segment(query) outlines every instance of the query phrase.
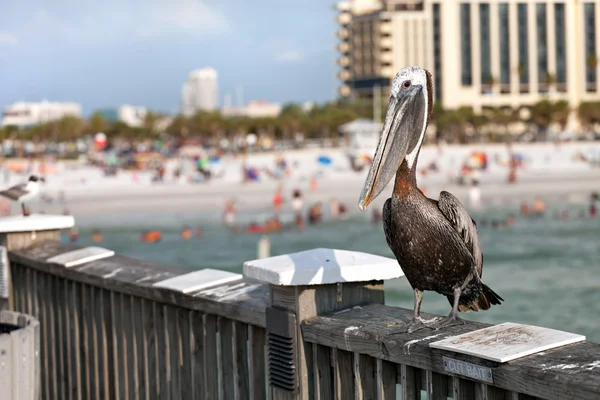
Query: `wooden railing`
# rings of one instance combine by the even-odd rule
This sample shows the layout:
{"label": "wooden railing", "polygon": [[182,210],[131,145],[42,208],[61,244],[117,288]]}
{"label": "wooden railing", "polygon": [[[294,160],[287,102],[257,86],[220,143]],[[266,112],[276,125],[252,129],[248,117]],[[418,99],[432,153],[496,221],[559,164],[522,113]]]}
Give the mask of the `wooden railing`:
{"label": "wooden railing", "polygon": [[41,397],[45,399],[374,399],[483,399],[600,399],[600,346],[584,341],[502,363],[430,347],[430,342],[480,329],[488,325],[472,322],[438,331],[427,329],[407,334],[402,329],[412,314],[409,310],[384,305],[383,280],[400,275],[396,262],[374,257],[364,264],[356,264],[354,252],[349,257],[328,249],[317,250],[306,256],[299,253],[245,268],[245,278],[185,293],[154,286],[165,279],[190,273],[184,269],[147,263],[118,255],[69,268],[46,260],[77,248],[54,240],[48,232],[29,236],[19,233],[19,241],[2,240],[9,253],[14,308],[39,319],[41,330]]}
{"label": "wooden railing", "polygon": [[47,258],[72,250],[74,246],[48,241],[22,250],[10,252],[15,298],[15,308],[39,318],[41,326],[42,391],[46,399],[252,399],[265,399],[267,395],[265,331],[265,309],[268,302],[268,286],[251,280],[243,280],[197,292],[184,294],[153,287],[152,283],[190,271],[174,267],[154,265],[133,259],[117,256],[72,268],[68,268],[45,262]]}

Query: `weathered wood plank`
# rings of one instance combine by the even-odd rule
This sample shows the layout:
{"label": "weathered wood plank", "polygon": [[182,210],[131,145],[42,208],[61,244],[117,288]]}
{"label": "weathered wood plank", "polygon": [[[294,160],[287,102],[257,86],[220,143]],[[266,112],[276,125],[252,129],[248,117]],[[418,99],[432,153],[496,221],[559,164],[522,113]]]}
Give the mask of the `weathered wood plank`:
{"label": "weathered wood plank", "polygon": [[404,400],[416,400],[420,398],[420,386],[418,382],[418,374],[415,368],[402,364],[400,370],[401,376],[402,398]]}
{"label": "weathered wood plank", "polygon": [[81,392],[82,388],[82,384],[81,373],[82,367],[80,363],[81,357],[81,353],[82,335],[80,330],[79,317],[80,316],[77,287],[81,284],[71,281],[65,281],[68,299],[66,303],[68,318],[68,329],[69,335],[67,340],[71,347],[69,359],[71,380],[70,390],[72,399],[77,400],[81,400],[82,396]]}
{"label": "weathered wood plank", "polygon": [[157,358],[157,366],[159,385],[159,398],[168,400],[171,399],[169,383],[171,378],[170,351],[168,345],[167,324],[166,305],[162,304],[156,304],[156,314],[155,327],[157,334],[157,345],[158,349]]}
{"label": "weathered wood plank", "polygon": [[100,356],[101,349],[99,345],[101,339],[103,338],[102,333],[102,314],[101,305],[102,301],[100,291],[102,290],[88,285],[87,298],[89,306],[90,317],[87,319],[88,341],[88,346],[90,354],[90,389],[92,393],[91,398],[100,398],[100,392],[104,393],[100,379],[104,377],[103,371],[101,369]]}
{"label": "weathered wood plank", "polygon": [[217,355],[217,319],[216,315],[204,314],[204,344],[203,346],[205,359],[204,360],[204,365],[205,399],[215,399],[219,398],[219,376],[218,369],[219,363]]}
{"label": "weathered wood plank", "polygon": [[[600,360],[600,346],[592,343],[583,343],[566,346],[502,364],[458,354],[451,354],[435,349],[431,349],[428,345],[431,341],[477,329],[487,325],[481,323],[471,322],[464,325],[452,327],[439,332],[423,330],[407,334],[400,333],[398,328],[411,319],[411,311],[382,305],[373,305],[332,315],[317,317],[303,323],[302,331],[307,342],[354,351],[401,364],[445,374],[442,356],[450,356],[456,359],[492,368],[494,386],[546,399],[593,399],[600,390],[600,382],[597,378],[596,369],[589,366],[595,361]],[[573,368],[562,370],[550,367],[557,364],[571,364]]]}
{"label": "weathered wood plank", "polygon": [[249,326],[235,321],[233,326],[234,330],[234,366],[236,366],[236,389],[237,387],[236,395],[236,399],[249,399],[250,396],[249,391],[249,371],[248,332]]}
{"label": "weathered wood plank", "polygon": [[314,394],[316,399],[332,399],[334,394],[333,374],[331,350],[330,348],[313,344],[312,346],[313,356],[313,360],[312,371],[314,376],[313,381],[315,385]]}
{"label": "weathered wood plank", "polygon": [[435,372],[429,371],[425,371],[424,375],[426,380],[426,385],[425,385],[428,397],[428,400],[446,400],[448,396],[448,381],[447,376]]}
{"label": "weathered wood plank", "polygon": [[113,348],[112,355],[112,362],[109,367],[114,370],[116,400],[124,400],[126,396],[126,386],[127,378],[125,370],[125,361],[123,356],[125,352],[123,340],[123,331],[121,299],[121,293],[110,291],[110,308],[112,316],[112,332],[108,339],[112,344]]}
{"label": "weathered wood plank", "polygon": [[53,345],[56,347],[56,356],[58,357],[56,365],[57,367],[57,395],[59,399],[67,399],[67,379],[69,374],[65,370],[66,365],[65,361],[68,344],[65,337],[65,325],[63,308],[65,304],[65,300],[62,288],[63,279],[58,277],[53,277],[52,282],[52,304],[54,308],[55,324],[55,341]]}
{"label": "weathered wood plank", "polygon": [[191,399],[195,399],[194,380],[193,356],[195,349],[195,343],[193,342],[192,321],[192,312],[184,309],[176,309],[177,323],[180,335],[180,352],[179,356],[181,357],[180,378],[180,389],[182,394]]}
{"label": "weathered wood plank", "polygon": [[51,303],[50,305],[51,294],[49,290],[50,275],[39,272],[38,289],[40,293],[40,307],[41,351],[41,365],[45,372],[42,375],[42,390],[46,399],[55,399],[54,384],[53,363],[51,346],[52,340],[52,328]]}
{"label": "weathered wood plank", "polygon": [[334,399],[339,400],[350,399],[354,397],[356,383],[354,379],[353,371],[353,357],[352,353],[334,348],[332,351],[332,362],[334,369],[333,374],[334,372]]}
{"label": "weathered wood plank", "polygon": [[375,359],[371,357],[355,352],[353,354],[354,371],[355,381],[355,399],[360,400],[367,400],[376,398],[377,393]]}
{"label": "weathered wood plank", "polygon": [[113,292],[105,290],[101,290],[96,292],[100,300],[98,328],[100,328],[100,335],[97,339],[98,353],[99,382],[100,384],[100,398],[105,398],[118,399],[118,382],[116,376],[117,372],[114,367],[115,347],[113,329],[115,321],[112,311],[112,304]]}
{"label": "weathered wood plank", "polygon": [[181,335],[178,320],[177,309],[173,307],[167,306],[165,307],[166,319],[166,323],[165,327],[167,335],[169,354],[170,375],[169,386],[171,397],[171,399],[178,399],[182,398],[181,385],[181,357],[180,339]]}
{"label": "weathered wood plank", "polygon": [[221,391],[224,400],[231,400],[235,398],[235,381],[234,377],[237,369],[234,367],[233,344],[233,321],[226,318],[219,317],[219,326],[220,348],[221,384]]}
{"label": "weathered wood plank", "polygon": [[193,399],[197,399],[197,400],[205,398],[205,393],[207,389],[207,385],[205,382],[205,346],[204,315],[196,311],[190,311],[191,325],[191,334],[192,332],[191,342],[193,349],[191,354],[192,370],[190,371],[191,375],[191,392],[193,395]]}
{"label": "weathered wood plank", "polygon": [[152,350],[147,347],[144,336],[145,330],[145,319],[143,305],[143,299],[137,297],[131,296],[132,323],[133,343],[133,348],[135,353],[133,370],[134,378],[134,400],[140,399],[145,399],[146,393],[145,389],[147,373],[147,358],[146,354]]}
{"label": "weathered wood plank", "polygon": [[154,302],[146,300],[142,300],[142,305],[144,324],[143,340],[146,350],[144,353],[144,363],[146,367],[144,378],[145,382],[144,389],[145,399],[152,399],[156,398],[160,392],[160,382],[158,358],[158,352],[159,352],[157,336],[157,330],[159,326],[158,320],[158,309],[160,306]]}
{"label": "weathered wood plank", "polygon": [[250,362],[249,379],[251,388],[250,391],[250,399],[255,400],[265,399],[267,395],[267,384],[266,353],[266,334],[265,329],[251,325],[248,326],[249,332],[249,358]]}
{"label": "weathered wood plank", "polygon": [[133,297],[128,295],[121,294],[122,321],[123,337],[125,351],[123,355],[125,363],[125,369],[127,380],[127,385],[126,398],[130,400],[138,400],[139,396],[137,393],[138,380],[137,379],[137,356],[135,340],[135,329],[134,325],[136,317],[134,313]]}
{"label": "weathered wood plank", "polygon": [[385,400],[396,400],[397,396],[397,384],[398,366],[395,364],[377,358],[376,363],[377,380],[378,384],[377,391],[377,398]]}
{"label": "weathered wood plank", "polygon": [[456,377],[452,377],[453,393],[453,398],[456,400],[467,400],[475,398],[475,383],[467,380]]}
{"label": "weathered wood plank", "polygon": [[79,283],[75,283],[75,292],[76,310],[79,336],[80,350],[78,355],[79,359],[80,375],[80,387],[79,391],[82,399],[88,399],[92,398],[92,392],[90,388],[90,373],[93,368],[92,361],[92,357],[90,357],[90,346],[88,325],[88,321],[91,321],[92,312],[89,308],[88,297],[88,293],[89,289],[87,285]]}
{"label": "weathered wood plank", "polygon": [[120,256],[116,256],[71,268],[65,268],[55,264],[46,263],[45,259],[80,247],[69,244],[53,241],[45,241],[24,249],[9,252],[10,262],[21,262],[31,268],[57,276],[118,292],[140,297],[166,304],[226,317],[244,323],[265,327],[265,309],[269,299],[269,286],[250,279],[233,282],[187,294],[179,293],[164,289],[152,287],[152,283],[189,272],[186,268],[148,263],[140,260]]}
{"label": "weathered wood plank", "polygon": [[475,386],[475,400],[505,400],[506,392],[502,389],[492,386],[480,383],[476,383]]}

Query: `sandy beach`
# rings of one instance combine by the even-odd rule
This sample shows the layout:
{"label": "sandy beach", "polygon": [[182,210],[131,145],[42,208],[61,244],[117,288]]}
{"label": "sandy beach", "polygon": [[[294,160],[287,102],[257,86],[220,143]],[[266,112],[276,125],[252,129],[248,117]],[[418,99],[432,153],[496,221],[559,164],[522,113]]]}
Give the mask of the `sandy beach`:
{"label": "sandy beach", "polygon": [[[284,196],[288,201],[292,190],[298,188],[304,192],[305,204],[317,201],[327,201],[334,196],[352,212],[358,212],[356,204],[367,170],[352,172],[346,155],[339,149],[314,149],[286,152],[284,155],[291,169],[291,176],[278,181],[263,175],[260,182],[241,183],[242,158],[225,157],[214,168],[222,176],[209,182],[197,183],[174,181],[171,177],[178,161],[170,161],[167,165],[166,181],[162,183],[151,183],[151,172],[140,172],[135,181],[133,172],[121,172],[115,177],[104,177],[98,168],[58,163],[55,174],[49,176],[43,192],[55,199],[50,203],[31,204],[47,212],[62,212],[66,206],[75,217],[82,217],[139,213],[184,213],[191,212],[211,218],[220,218],[225,199],[235,198],[238,210],[245,212],[269,212],[273,193],[280,184],[284,189]],[[474,151],[486,152],[490,166],[480,174],[481,206],[503,206],[540,196],[549,202],[586,202],[592,191],[600,191],[600,168],[576,159],[578,153],[597,159],[600,154],[600,142],[578,142],[562,144],[514,144],[512,150],[523,158],[523,167],[518,170],[517,183],[507,184],[508,169],[506,163],[508,152],[505,145],[427,146],[422,149],[419,161],[420,171],[435,161],[439,170],[418,175],[419,186],[425,189],[430,197],[436,198],[441,190],[448,190],[468,204],[469,187],[457,184],[456,178],[465,159]],[[275,154],[271,153],[248,154],[247,165],[259,168],[270,168],[274,166]],[[309,192],[309,178],[316,173],[319,177],[316,192]],[[372,206],[380,208],[392,189],[390,184],[385,192]],[[331,165],[323,166],[317,163],[317,158],[324,155],[332,160]],[[62,189],[67,205],[60,204],[57,199]],[[10,184],[19,182],[24,177],[12,176]]]}

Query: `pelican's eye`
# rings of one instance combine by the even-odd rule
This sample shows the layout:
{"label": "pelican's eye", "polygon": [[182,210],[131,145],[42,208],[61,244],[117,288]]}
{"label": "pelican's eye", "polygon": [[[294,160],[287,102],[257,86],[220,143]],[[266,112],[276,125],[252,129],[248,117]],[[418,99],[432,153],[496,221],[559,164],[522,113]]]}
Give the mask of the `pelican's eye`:
{"label": "pelican's eye", "polygon": [[402,88],[407,89],[411,86],[411,82],[408,80],[407,80],[402,83]]}

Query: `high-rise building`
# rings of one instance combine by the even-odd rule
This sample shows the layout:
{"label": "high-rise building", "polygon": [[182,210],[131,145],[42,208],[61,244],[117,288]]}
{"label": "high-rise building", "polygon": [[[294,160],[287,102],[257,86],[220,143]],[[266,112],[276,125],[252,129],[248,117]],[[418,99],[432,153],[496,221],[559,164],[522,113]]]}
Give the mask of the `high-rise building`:
{"label": "high-rise building", "polygon": [[13,126],[26,127],[60,119],[66,116],[80,117],[82,112],[82,108],[80,104],[76,103],[68,103],[43,101],[41,102],[18,102],[8,106],[4,107],[2,117],[2,126]]}
{"label": "high-rise building", "polygon": [[214,111],[218,109],[219,102],[218,91],[218,76],[216,71],[212,68],[207,67],[190,72],[188,79],[183,86],[182,93],[182,114],[189,116],[195,114],[198,110],[207,111]]}
{"label": "high-rise building", "polygon": [[339,94],[343,97],[372,97],[375,86],[380,86],[385,94],[396,72],[404,66],[419,65],[433,73],[435,98],[447,108],[454,108],[465,105],[472,106],[478,111],[486,107],[530,105],[544,98],[551,100],[567,100],[574,109],[581,101],[600,100],[600,86],[598,82],[600,67],[597,57],[600,52],[600,2],[580,0],[507,0],[503,1],[425,0],[350,0],[337,3],[339,29],[337,33],[341,84]]}

